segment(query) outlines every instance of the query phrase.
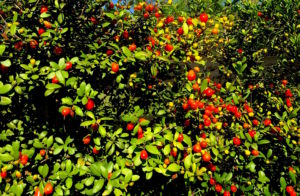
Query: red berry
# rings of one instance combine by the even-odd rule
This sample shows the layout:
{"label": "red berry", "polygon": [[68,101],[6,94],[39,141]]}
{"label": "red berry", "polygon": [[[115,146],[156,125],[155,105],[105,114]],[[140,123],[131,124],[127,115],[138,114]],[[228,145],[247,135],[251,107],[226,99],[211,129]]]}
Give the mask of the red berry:
{"label": "red berry", "polygon": [[99,155],[100,150],[96,150],[98,149],[95,147],[93,149],[93,153],[97,155],[98,153]]}
{"label": "red berry", "polygon": [[188,18],[187,20],[187,24],[190,26],[190,25],[194,25],[193,24],[192,18]]}
{"label": "red berry", "polygon": [[208,127],[209,126],[211,125],[211,120],[209,119],[205,119],[204,121],[204,125]]}
{"label": "red berry", "polygon": [[66,65],[65,70],[68,70],[72,68],[72,63],[71,62],[67,62]]}
{"label": "red berry", "polygon": [[146,160],[148,158],[148,154],[146,150],[142,150],[140,156],[140,157],[142,160]]}
{"label": "red berry", "polygon": [[181,15],[179,18],[178,16],[178,20],[181,24],[184,20],[184,19]]}
{"label": "red berry", "polygon": [[254,119],[252,122],[254,126],[258,126],[259,122],[257,119]]}
{"label": "red berry", "polygon": [[129,46],[129,50],[132,51],[136,50],[136,45],[137,44],[133,43]]}
{"label": "red berry", "polygon": [[199,17],[200,21],[206,23],[208,20],[208,15],[205,13],[201,13]]}
{"label": "red berry", "polygon": [[41,14],[48,11],[48,7],[44,5],[41,7],[40,14],[41,12]]}
{"label": "red berry", "polygon": [[259,151],[254,149],[251,151],[251,152],[253,156],[258,156],[259,155]]}
{"label": "red berry", "polygon": [[211,98],[209,97],[213,97],[212,96],[215,92],[215,91],[208,87],[209,88],[206,88],[203,92],[203,93],[205,96]]}
{"label": "red berry", "polygon": [[126,29],[123,33],[123,37],[126,39],[128,39],[129,38],[129,34],[127,30]]}
{"label": "red berry", "polygon": [[230,192],[228,191],[224,191],[223,196],[230,196]]}
{"label": "red berry", "polygon": [[167,44],[165,45],[165,49],[168,53],[169,52],[173,50],[173,46],[171,44]]}
{"label": "red berry", "polygon": [[233,144],[237,146],[238,146],[242,143],[241,142],[240,138],[236,137],[234,137],[233,140]]}
{"label": "red berry", "polygon": [[91,140],[91,136],[87,135],[89,136],[87,136],[83,138],[83,142],[86,146],[87,145],[89,144]]}
{"label": "red berry", "polygon": [[53,193],[53,187],[51,183],[49,182],[45,185],[44,189],[44,193],[45,195],[49,195]]}
{"label": "red berry", "polygon": [[216,184],[218,185],[215,185],[215,188],[216,192],[221,192],[222,190],[222,186],[220,184]]}
{"label": "red berry", "polygon": [[262,12],[258,11],[257,15],[260,17],[264,16],[263,15]]}
{"label": "red berry", "polygon": [[67,108],[63,108],[61,112],[64,117],[68,116],[70,114],[71,110],[72,109],[65,107]]}
{"label": "red berry", "polygon": [[38,187],[36,187],[35,191],[34,196],[42,196],[42,195]]}
{"label": "red berry", "polygon": [[91,110],[95,107],[93,106],[95,105],[93,100],[89,98],[87,104],[86,103],[85,107],[87,110]]}
{"label": "red berry", "polygon": [[237,191],[237,187],[235,185],[231,185],[230,189],[231,187],[231,192],[235,193]]}
{"label": "red berry", "polygon": [[196,79],[196,74],[194,70],[189,70],[187,77],[189,81],[192,81]]}
{"label": "red berry", "polygon": [[290,89],[287,89],[285,92],[285,97],[287,97],[288,98],[293,96],[293,95]]}
{"label": "red berry", "polygon": [[128,123],[126,128],[127,128],[128,131],[132,131],[134,128],[134,124],[132,123]]}
{"label": "red berry", "polygon": [[287,186],[286,189],[287,192],[290,193],[294,191],[294,188],[291,186]]}
{"label": "red berry", "polygon": [[7,171],[2,171],[1,174],[1,178],[5,179],[7,176]]}
{"label": "red berry", "polygon": [[113,54],[114,53],[113,50],[108,49],[106,52],[107,56],[109,56]]}
{"label": "red berry", "polygon": [[183,134],[179,134],[177,140],[177,141],[181,143],[182,142],[184,138]]}
{"label": "red berry", "polygon": [[266,126],[270,126],[271,124],[271,120],[269,119],[265,119],[264,122],[265,127]]}
{"label": "red berry", "polygon": [[256,131],[255,130],[249,130],[248,133],[252,139],[255,135],[256,133]]}
{"label": "red berry", "polygon": [[114,7],[114,3],[112,2],[110,2],[109,7],[111,9],[115,8]]}
{"label": "red berry", "polygon": [[209,183],[211,184],[209,185],[213,185],[212,186],[216,184],[216,180],[214,178],[210,178]]}
{"label": "red berry", "polygon": [[149,17],[149,13],[147,12],[143,15],[145,19],[148,19]]}
{"label": "red berry", "polygon": [[[30,46],[32,49],[36,49],[38,45],[38,42],[35,40],[33,40],[29,42]],[[22,48],[21,44],[19,48]],[[19,41],[19,43],[20,43],[20,42]]]}
{"label": "red berry", "polygon": [[57,55],[61,55],[63,51],[61,47],[55,46],[54,49],[54,53]]}
{"label": "red berry", "polygon": [[44,33],[46,31],[42,28],[39,28],[38,33],[40,35]]}
{"label": "red berry", "polygon": [[200,142],[201,149],[202,148],[206,148],[208,145],[209,144],[205,141],[204,141]]}
{"label": "red berry", "polygon": [[196,153],[200,153],[202,149],[200,144],[198,143],[193,146],[193,151]]}
{"label": "red berry", "polygon": [[26,155],[21,155],[20,157],[20,161],[22,165],[26,165],[26,164],[28,161],[28,156]]}
{"label": "red berry", "polygon": [[43,156],[45,156],[46,152],[44,149],[41,149],[40,151],[40,155]]}
{"label": "red berry", "polygon": [[207,152],[205,152],[202,156],[203,161],[205,162],[209,162],[211,159],[211,155]]}
{"label": "red berry", "polygon": [[111,65],[111,68],[114,73],[118,72],[119,70],[119,65],[116,63],[114,61]]}
{"label": "red berry", "polygon": [[178,34],[180,35],[184,34],[182,33],[184,32],[182,27],[180,27],[177,31]]}

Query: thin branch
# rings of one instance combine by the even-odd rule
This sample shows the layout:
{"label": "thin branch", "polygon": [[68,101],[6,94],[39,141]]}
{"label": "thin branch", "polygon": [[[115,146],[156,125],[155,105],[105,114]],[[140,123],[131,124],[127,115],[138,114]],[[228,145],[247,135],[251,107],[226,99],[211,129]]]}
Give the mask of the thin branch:
{"label": "thin branch", "polygon": [[0,16],[2,20],[5,24],[6,27],[7,23],[5,19],[3,18],[1,14],[0,15]]}

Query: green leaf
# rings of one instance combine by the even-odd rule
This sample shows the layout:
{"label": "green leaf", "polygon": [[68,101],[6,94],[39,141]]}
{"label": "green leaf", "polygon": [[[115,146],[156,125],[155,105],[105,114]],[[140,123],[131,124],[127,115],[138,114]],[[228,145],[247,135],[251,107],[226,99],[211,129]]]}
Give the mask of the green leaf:
{"label": "green leaf", "polygon": [[64,146],[59,146],[55,147],[53,154],[56,155],[60,153],[62,151],[63,147]]}
{"label": "green leaf", "polygon": [[208,82],[205,78],[202,82],[201,87],[201,92],[202,92],[207,88]]}
{"label": "green leaf", "polygon": [[46,18],[51,16],[52,15],[46,12],[43,13],[39,16],[42,18]]}
{"label": "green leaf", "polygon": [[6,94],[7,93],[12,89],[12,85],[10,84],[6,84],[2,86],[0,86],[0,96],[2,94]]}
{"label": "green leaf", "polygon": [[7,162],[15,160],[14,159],[14,157],[7,153],[3,154],[0,154],[0,161],[3,162]]}
{"label": "green leaf", "polygon": [[35,140],[33,144],[33,146],[36,148],[40,148],[38,149],[44,148],[44,145],[40,142],[37,140]]}
{"label": "green leaf", "polygon": [[86,116],[90,117],[91,119],[95,120],[95,116],[93,112],[89,111],[87,111],[86,114]]}
{"label": "green leaf", "polygon": [[130,182],[132,177],[133,172],[132,171],[132,170],[125,168],[122,170],[122,172],[125,176],[124,180],[126,184],[127,183]]}
{"label": "green leaf", "polygon": [[1,45],[0,46],[0,55],[1,57],[4,52],[6,48],[7,47],[3,44]]}
{"label": "green leaf", "polygon": [[192,142],[189,136],[185,134],[183,134],[184,137],[183,142],[185,142],[190,148],[192,146]]}
{"label": "green leaf", "polygon": [[266,183],[270,181],[268,177],[266,177],[264,172],[263,171],[259,171],[258,174],[259,175],[258,180],[259,181],[262,183]]}
{"label": "green leaf", "polygon": [[[289,175],[292,180],[295,185],[296,183],[296,178],[295,174],[291,171],[289,171]],[[0,160],[1,160],[1,159],[0,158]]]}
{"label": "green leaf", "polygon": [[173,163],[169,165],[167,169],[168,170],[172,172],[178,172],[180,170],[180,166],[178,164],[174,163]]}
{"label": "green leaf", "polygon": [[269,149],[267,153],[267,158],[270,158],[272,155],[272,149]]}
{"label": "green leaf", "polygon": [[85,184],[87,186],[91,186],[93,183],[95,179],[95,177],[94,176],[90,176],[90,177],[86,179]]}
{"label": "green leaf", "polygon": [[52,90],[56,89],[61,88],[61,85],[57,84],[50,83],[46,85],[46,88],[50,90]]}
{"label": "green leaf", "polygon": [[146,61],[149,56],[146,52],[140,51],[139,52],[135,52],[135,58],[139,60]]}
{"label": "green leaf", "polygon": [[140,176],[138,175],[134,175],[133,174],[132,179],[133,182],[139,180],[140,178]]}
{"label": "green leaf", "polygon": [[98,179],[100,180],[95,180],[93,188],[93,193],[95,194],[99,192],[102,188],[104,184],[104,179]]}
{"label": "green leaf", "polygon": [[10,102],[12,102],[10,98],[2,96],[0,98],[0,105],[8,105],[12,103]]}
{"label": "green leaf", "polygon": [[101,170],[102,164],[99,162],[95,162],[97,163],[93,163],[90,167],[90,170],[93,175],[100,177],[101,175]]}
{"label": "green leaf", "polygon": [[11,62],[10,59],[8,59],[4,61],[1,61],[1,64],[6,67],[10,67],[11,66]]}
{"label": "green leaf", "polygon": [[[84,185],[83,184],[78,182],[78,183],[75,184],[75,188],[78,190],[82,190],[84,187]],[[100,190],[99,189],[99,191],[100,191]]]}
{"label": "green leaf", "polygon": [[46,164],[43,166],[39,166],[38,169],[39,172],[43,177],[44,178],[48,175],[49,169],[48,165]]}
{"label": "green leaf", "polygon": [[257,142],[259,143],[257,144],[261,145],[270,143],[270,141],[268,140],[261,140]]}
{"label": "green leaf", "polygon": [[67,178],[66,182],[65,183],[67,188],[70,189],[71,189],[72,185],[73,185],[73,181],[72,178]]}
{"label": "green leaf", "polygon": [[159,110],[157,114],[159,116],[161,116],[165,114],[166,113],[165,110]]}
{"label": "green leaf", "polygon": [[114,14],[110,13],[106,13],[104,14],[113,20],[116,18]]}
{"label": "green leaf", "polygon": [[191,168],[192,160],[192,154],[190,154],[186,157],[185,157],[184,161],[184,165],[187,171],[188,169],[189,171],[190,166]]}
{"label": "green leaf", "polygon": [[57,137],[56,136],[55,141],[60,144],[64,144],[63,140],[59,137]]}
{"label": "green leaf", "polygon": [[22,88],[19,86],[17,86],[14,88],[17,93],[21,95],[22,94],[23,94]]}
{"label": "green leaf", "polygon": [[145,126],[149,125],[150,121],[148,120],[143,120],[140,124],[141,126]]}
{"label": "green leaf", "polygon": [[12,36],[14,36],[16,32],[16,24],[13,24],[10,29],[10,32]]}
{"label": "green leaf", "polygon": [[103,138],[106,137],[106,130],[101,124],[98,129],[98,130],[100,134]]}
{"label": "green leaf", "polygon": [[231,180],[233,176],[232,172],[230,172],[230,174],[229,172],[224,180],[224,182],[230,182],[230,180]]}
{"label": "green leaf", "polygon": [[128,47],[124,46],[122,48],[123,53],[128,57],[131,57],[132,56],[132,52],[130,51]]}
{"label": "green leaf", "polygon": [[281,187],[280,187],[282,191],[285,191],[287,183],[286,185],[286,181],[284,177],[281,177],[280,179],[280,183]]}
{"label": "green leaf", "polygon": [[53,136],[51,135],[47,140],[47,148],[51,147],[53,143]]}
{"label": "green leaf", "polygon": [[85,127],[87,127],[91,125],[96,121],[94,120],[90,120],[92,121],[85,121],[80,124],[80,126]]}
{"label": "green leaf", "polygon": [[212,147],[212,151],[216,157],[217,155],[218,157],[219,153],[218,149],[214,148],[216,147]]}
{"label": "green leaf", "polygon": [[63,22],[64,18],[64,14],[62,13],[60,13],[58,17],[58,22],[61,24]]}
{"label": "green leaf", "polygon": [[187,35],[189,31],[189,28],[186,22],[184,22],[182,26],[184,33],[184,35]]}
{"label": "green leaf", "polygon": [[115,196],[119,196],[123,195],[122,191],[119,189],[115,188],[114,190],[114,194]]}
{"label": "green leaf", "polygon": [[235,104],[239,104],[239,102],[238,98],[235,93],[232,93],[232,97],[234,101]]}
{"label": "green leaf", "polygon": [[65,84],[65,79],[61,71],[56,71],[55,74],[56,72],[56,76],[60,83]]}
{"label": "green leaf", "polygon": [[66,105],[64,104],[69,105],[73,105],[72,100],[70,97],[66,97],[62,98],[62,104],[63,104]]}
{"label": "green leaf", "polygon": [[51,89],[52,90],[46,90],[44,94],[45,98],[46,97],[52,94],[55,90]]}
{"label": "green leaf", "polygon": [[76,115],[81,116],[81,117],[84,116],[83,112],[81,108],[77,106],[75,106],[75,111]]}
{"label": "green leaf", "polygon": [[146,146],[146,150],[152,154],[160,155],[160,151],[158,150],[156,146],[148,145]]}
{"label": "green leaf", "polygon": [[102,27],[104,28],[110,25],[112,23],[108,22],[104,22],[103,24],[102,22]]}
{"label": "green leaf", "polygon": [[252,172],[254,173],[256,170],[255,169],[256,165],[252,160],[250,163],[246,165],[246,169],[248,169]]}

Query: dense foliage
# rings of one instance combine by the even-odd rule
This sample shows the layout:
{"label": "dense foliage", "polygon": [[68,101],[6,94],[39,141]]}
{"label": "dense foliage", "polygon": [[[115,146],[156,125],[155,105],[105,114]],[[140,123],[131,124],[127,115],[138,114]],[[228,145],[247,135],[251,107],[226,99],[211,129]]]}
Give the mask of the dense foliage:
{"label": "dense foliage", "polygon": [[0,1],[1,32],[0,59],[0,143],[0,195],[128,195],[156,195],[160,193],[168,195],[231,195],[296,195],[300,190],[299,182],[300,132],[299,122],[300,34],[300,4],[293,0],[239,1],[228,1],[221,3],[210,0],[182,1],[159,3],[123,1],[117,4],[104,0],[71,1],[67,0],[37,0],[19,1]]}

